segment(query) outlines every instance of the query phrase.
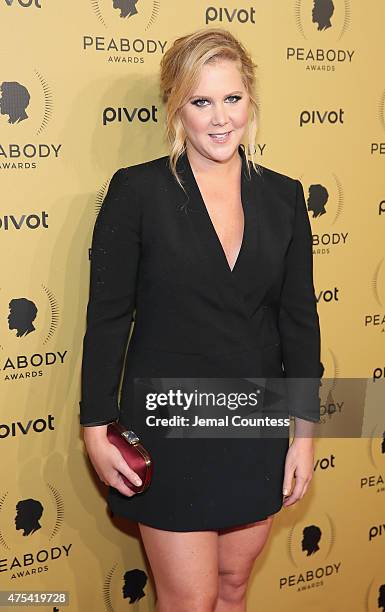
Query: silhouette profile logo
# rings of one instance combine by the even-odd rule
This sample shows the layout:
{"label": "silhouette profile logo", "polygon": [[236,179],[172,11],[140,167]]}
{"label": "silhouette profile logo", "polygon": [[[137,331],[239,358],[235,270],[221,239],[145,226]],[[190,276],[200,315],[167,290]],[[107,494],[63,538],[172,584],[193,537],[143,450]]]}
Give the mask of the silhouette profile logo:
{"label": "silhouette profile logo", "polygon": [[129,604],[133,603],[139,600],[146,595],[143,590],[147,582],[147,577],[146,573],[142,570],[136,569],[132,569],[134,570],[129,570],[124,573],[124,584],[122,589],[124,598],[129,598]]}
{"label": "silhouette profile logo", "polygon": [[34,302],[26,298],[14,298],[9,303],[10,312],[8,316],[8,325],[10,330],[15,329],[17,330],[16,337],[23,337],[36,330],[33,324],[38,311]]}
{"label": "silhouette profile logo", "polygon": [[136,9],[136,5],[139,0],[113,0],[113,9],[120,9],[120,17],[123,18],[131,17],[134,15],[138,14],[138,10]]}
{"label": "silhouette profile logo", "polygon": [[307,552],[307,557],[315,553],[320,549],[319,544],[321,537],[321,531],[319,527],[315,525],[311,525],[303,528],[303,538],[301,543],[302,547],[302,550]]}
{"label": "silhouette profile logo", "polygon": [[327,189],[323,185],[319,184],[312,184],[309,188],[309,195],[307,203],[308,210],[313,212],[313,218],[317,218],[326,213],[326,204],[329,198],[329,194]]}
{"label": "silhouette profile logo", "polygon": [[[303,39],[317,41],[317,48],[308,48],[306,58],[302,55],[304,50],[300,47],[296,48],[288,47],[287,51],[290,57],[301,61],[305,59],[311,65],[330,63],[337,65],[348,64],[352,63],[355,53],[355,49],[349,49],[333,48],[330,44],[331,40],[339,41],[351,27],[352,12],[351,7],[351,0],[342,0],[338,2],[330,0],[293,0],[295,17],[298,31]],[[327,48],[318,47],[322,39],[329,40]]]}
{"label": "silhouette profile logo", "polygon": [[43,513],[43,505],[37,500],[30,498],[19,501],[16,505],[16,509],[17,513],[15,517],[15,526],[17,530],[23,530],[23,536],[29,535],[42,528],[39,520]]}
{"label": "silhouette profile logo", "polygon": [[380,610],[381,608],[383,612],[385,611],[385,584],[383,584],[379,587],[378,602],[378,607]]}
{"label": "silhouette profile logo", "polygon": [[8,123],[12,124],[19,123],[28,118],[26,110],[29,105],[30,99],[30,95],[26,87],[16,81],[12,82],[2,82],[0,86],[0,115],[8,115]]}
{"label": "silhouette profile logo", "polygon": [[314,0],[313,4],[312,15],[312,21],[317,24],[317,31],[323,31],[331,27],[332,27],[331,21],[334,11],[334,4],[332,0]]}
{"label": "silhouette profile logo", "polygon": [[381,450],[382,454],[385,454],[385,430],[383,433],[383,437],[381,445]]}

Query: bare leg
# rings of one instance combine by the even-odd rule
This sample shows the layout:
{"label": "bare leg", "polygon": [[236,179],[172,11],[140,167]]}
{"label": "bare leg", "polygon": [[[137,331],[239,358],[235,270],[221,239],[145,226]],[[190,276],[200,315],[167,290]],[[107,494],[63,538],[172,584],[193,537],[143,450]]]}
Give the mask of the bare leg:
{"label": "bare leg", "polygon": [[156,612],[213,612],[217,600],[218,590],[218,532],[209,530],[205,531],[181,532],[176,532],[157,529],[144,524],[138,523],[146,553],[154,576],[157,597],[156,606]]}
{"label": "bare leg", "polygon": [[272,525],[273,515],[264,520],[229,530],[220,530],[218,534],[218,552],[219,590],[217,603],[214,612],[246,612],[246,595],[249,577],[255,560],[265,545]]}

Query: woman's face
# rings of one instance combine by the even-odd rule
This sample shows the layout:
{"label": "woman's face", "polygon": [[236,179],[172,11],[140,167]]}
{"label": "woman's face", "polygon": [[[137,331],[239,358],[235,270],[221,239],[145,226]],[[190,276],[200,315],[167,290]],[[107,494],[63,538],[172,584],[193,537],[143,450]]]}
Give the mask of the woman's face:
{"label": "woman's face", "polygon": [[187,148],[192,147],[194,151],[206,158],[216,161],[226,161],[233,156],[242,140],[248,122],[249,112],[249,96],[245,88],[236,62],[222,58],[214,64],[205,64],[202,69],[199,82],[186,103],[181,109],[180,116],[185,130],[187,141]]}

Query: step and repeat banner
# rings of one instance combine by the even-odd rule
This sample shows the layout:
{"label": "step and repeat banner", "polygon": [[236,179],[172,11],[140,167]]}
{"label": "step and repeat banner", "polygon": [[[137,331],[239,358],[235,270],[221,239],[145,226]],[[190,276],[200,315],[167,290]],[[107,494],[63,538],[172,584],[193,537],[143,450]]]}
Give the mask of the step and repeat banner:
{"label": "step and repeat banner", "polygon": [[[248,47],[256,61],[261,118],[256,161],[303,182],[314,243],[314,273],[322,336],[322,359],[328,384],[321,391],[323,424],[349,413],[351,399],[328,383],[336,378],[366,378],[379,381],[385,377],[385,269],[384,246],[385,202],[385,109],[384,40],[385,6],[384,1],[334,0],[260,0],[252,3],[157,0],[92,0],[57,2],[50,0],[0,0],[1,56],[0,92],[1,264],[0,303],[0,349],[1,391],[0,578],[2,591],[41,591],[59,594],[46,601],[46,610],[154,611],[155,597],[151,574],[136,525],[110,515],[105,502],[106,491],[88,462],[79,423],[79,382],[89,278],[89,252],[93,226],[112,174],[117,169],[168,154],[164,134],[165,115],[158,91],[159,61],[175,38],[200,28],[218,26],[229,29]],[[273,532],[253,570],[248,595],[248,610],[265,610],[267,600],[274,611],[371,612],[385,609],[385,431],[372,436],[345,439],[341,437],[317,438],[313,483],[302,501],[276,515]]]}

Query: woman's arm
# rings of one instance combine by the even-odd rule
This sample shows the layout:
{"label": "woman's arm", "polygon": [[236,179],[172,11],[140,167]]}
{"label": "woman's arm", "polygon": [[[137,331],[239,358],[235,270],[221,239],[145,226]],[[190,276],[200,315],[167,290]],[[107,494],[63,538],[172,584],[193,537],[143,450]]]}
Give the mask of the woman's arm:
{"label": "woman's arm", "polygon": [[312,234],[302,184],[296,179],[296,194],[293,236],[287,252],[285,276],[280,300],[279,325],[283,355],[283,362],[287,383],[288,412],[296,418],[296,433],[302,437],[312,436],[313,427],[308,427],[300,420],[318,422],[320,418],[319,384],[325,368],[320,360],[320,329],[313,280]]}
{"label": "woman's arm", "polygon": [[96,426],[95,430],[104,435],[107,427],[99,427],[115,420],[119,416],[118,392],[125,351],[131,325],[135,303],[136,281],[140,250],[140,230],[141,216],[137,197],[129,178],[129,169],[121,168],[113,175],[94,227],[92,241],[89,297],[86,320],[86,331],[83,341],[83,352],[81,374],[80,422],[84,427]]}

